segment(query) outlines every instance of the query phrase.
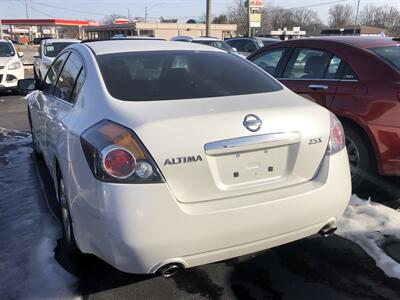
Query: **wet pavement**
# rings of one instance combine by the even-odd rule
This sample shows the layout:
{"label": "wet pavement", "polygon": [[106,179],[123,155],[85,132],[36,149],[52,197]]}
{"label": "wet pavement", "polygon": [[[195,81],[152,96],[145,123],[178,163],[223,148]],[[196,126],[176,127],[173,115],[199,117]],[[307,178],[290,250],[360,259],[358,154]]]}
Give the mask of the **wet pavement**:
{"label": "wet pavement", "polygon": [[[0,159],[0,275],[0,299],[65,299],[81,296],[92,299],[400,299],[400,280],[387,277],[369,256],[355,243],[335,235],[326,238],[315,236],[262,252],[238,258],[181,271],[169,279],[154,275],[133,275],[118,271],[94,256],[86,255],[74,260],[64,255],[60,226],[57,220],[58,210],[51,179],[43,161],[32,154],[31,141],[26,118],[26,103],[17,96],[0,95]],[[400,186],[397,178],[377,178],[370,191],[365,191],[366,195],[382,203],[387,203],[395,209],[399,208]],[[399,241],[388,238],[381,247],[394,259],[400,262]]]}

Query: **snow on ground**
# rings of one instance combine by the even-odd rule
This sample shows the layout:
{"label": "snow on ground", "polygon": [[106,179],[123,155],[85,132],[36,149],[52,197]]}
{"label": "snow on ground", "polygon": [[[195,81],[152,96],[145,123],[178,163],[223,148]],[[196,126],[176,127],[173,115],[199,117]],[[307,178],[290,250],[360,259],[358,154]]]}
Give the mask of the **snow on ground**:
{"label": "snow on ground", "polygon": [[364,251],[374,259],[378,267],[384,271],[387,276],[400,279],[400,264],[387,255],[381,247],[385,239],[389,236],[396,238],[400,241],[400,212],[380,204],[372,202],[369,200],[363,200],[353,195],[343,217],[339,220],[337,234],[353,241],[363,248]]}
{"label": "snow on ground", "polygon": [[63,269],[55,259],[54,252],[57,242],[61,235],[61,229],[59,223],[49,212],[39,188],[40,184],[37,177],[34,162],[30,157],[32,151],[30,134],[26,133],[7,130],[0,127],[0,275],[0,299],[70,299],[76,297],[75,291],[77,283],[77,279]]}

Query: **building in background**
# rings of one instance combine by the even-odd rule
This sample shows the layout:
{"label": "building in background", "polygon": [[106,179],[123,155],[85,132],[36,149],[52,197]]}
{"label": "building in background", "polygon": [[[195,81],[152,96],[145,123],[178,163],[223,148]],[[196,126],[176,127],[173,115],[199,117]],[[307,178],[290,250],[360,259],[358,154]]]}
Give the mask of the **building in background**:
{"label": "building in background", "polygon": [[[385,28],[366,26],[361,25],[357,25],[356,28],[355,35],[362,36],[385,36],[387,35],[387,31]],[[354,35],[354,25],[350,26],[346,26],[342,28],[326,29],[322,30],[321,33],[322,36],[327,36],[348,35]]]}
{"label": "building in background", "polygon": [[57,38],[82,38],[83,33],[82,30],[82,26],[99,25],[99,22],[93,21],[72,20],[54,19],[2,19],[2,25],[7,28],[5,32],[10,38],[21,43],[27,43],[31,42],[36,38],[48,37]]}
{"label": "building in background", "polygon": [[279,28],[278,30],[271,30],[269,35],[266,36],[282,39],[280,40],[284,40],[295,39],[300,38],[306,36],[306,31],[300,29],[300,27],[293,27],[293,29],[292,30],[288,30],[285,26],[283,29]]}
{"label": "building in background", "polygon": [[[161,23],[139,22],[132,22],[134,23],[122,24],[116,24],[97,26],[89,26],[83,27],[84,37],[87,39],[108,39],[115,35],[120,34],[127,36],[150,36],[169,40],[171,38],[175,36],[182,35],[193,37],[205,36],[206,32],[206,24],[188,23]],[[210,30],[210,35],[217,38],[222,39],[236,36],[237,26],[236,24],[212,24]]]}

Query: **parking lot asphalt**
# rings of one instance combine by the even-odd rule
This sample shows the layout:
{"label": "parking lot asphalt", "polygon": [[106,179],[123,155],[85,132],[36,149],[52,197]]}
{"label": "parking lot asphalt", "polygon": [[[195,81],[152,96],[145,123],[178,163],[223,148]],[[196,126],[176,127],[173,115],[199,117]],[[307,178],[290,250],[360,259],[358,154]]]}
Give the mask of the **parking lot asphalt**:
{"label": "parking lot asphalt", "polygon": [[[73,261],[63,255],[59,224],[56,220],[57,210],[52,182],[43,161],[32,155],[29,127],[26,116],[26,102],[21,97],[8,94],[0,94],[0,208],[0,274],[0,299],[31,298],[72,298],[76,296],[93,299],[400,299],[400,280],[388,277],[362,249],[353,242],[335,235],[326,238],[316,236],[251,255],[181,271],[171,278],[127,274],[117,270],[89,254]],[[399,208],[400,186],[397,178],[377,178],[369,191],[364,191],[364,196],[389,205],[395,209]],[[399,241],[390,240],[382,247],[400,263]]]}

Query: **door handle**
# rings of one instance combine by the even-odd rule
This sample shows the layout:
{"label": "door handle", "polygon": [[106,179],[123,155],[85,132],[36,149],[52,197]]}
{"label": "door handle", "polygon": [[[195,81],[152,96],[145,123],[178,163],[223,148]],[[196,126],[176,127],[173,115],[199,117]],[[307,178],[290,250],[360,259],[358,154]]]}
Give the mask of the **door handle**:
{"label": "door handle", "polygon": [[309,84],[309,88],[316,90],[327,90],[329,87],[326,85],[315,85],[311,84],[310,86]]}

